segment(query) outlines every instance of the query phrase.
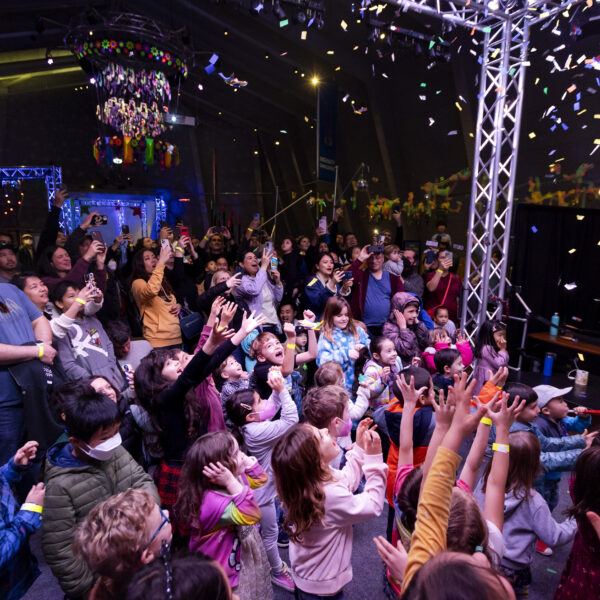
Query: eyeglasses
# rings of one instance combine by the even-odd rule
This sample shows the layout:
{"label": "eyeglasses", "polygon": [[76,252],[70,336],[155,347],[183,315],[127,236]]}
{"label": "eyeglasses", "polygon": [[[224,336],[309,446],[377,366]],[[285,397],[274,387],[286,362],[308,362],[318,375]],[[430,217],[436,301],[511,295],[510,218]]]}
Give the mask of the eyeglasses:
{"label": "eyeglasses", "polygon": [[162,521],[152,536],[147,546],[147,547],[151,545],[158,535],[163,527],[165,526],[165,524],[170,522],[170,521],[169,517],[165,513],[159,506],[159,511],[162,518]]}

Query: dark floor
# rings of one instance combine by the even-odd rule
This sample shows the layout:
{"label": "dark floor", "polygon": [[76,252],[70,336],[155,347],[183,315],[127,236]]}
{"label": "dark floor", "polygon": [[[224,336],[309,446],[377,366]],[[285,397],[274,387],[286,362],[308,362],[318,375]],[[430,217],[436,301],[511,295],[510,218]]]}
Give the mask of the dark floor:
{"label": "dark floor", "polygon": [[[381,517],[354,527],[353,565],[354,571],[354,579],[344,590],[345,600],[383,600],[385,597],[380,583],[383,577],[383,568],[372,541],[375,535],[385,535],[387,507]],[[537,554],[533,566],[533,582],[529,596],[531,600],[552,600],[570,549],[570,545],[554,548],[554,556],[544,557]],[[42,573],[25,597],[26,600],[62,600],[63,594],[44,561],[40,550],[39,533],[32,539],[32,548],[39,559]],[[570,504],[566,483],[567,476],[562,477],[560,493],[560,502],[554,514],[558,521],[563,521],[562,511]],[[292,595],[275,587],[275,600],[290,600]],[[287,550],[282,550],[282,559],[288,560]]]}

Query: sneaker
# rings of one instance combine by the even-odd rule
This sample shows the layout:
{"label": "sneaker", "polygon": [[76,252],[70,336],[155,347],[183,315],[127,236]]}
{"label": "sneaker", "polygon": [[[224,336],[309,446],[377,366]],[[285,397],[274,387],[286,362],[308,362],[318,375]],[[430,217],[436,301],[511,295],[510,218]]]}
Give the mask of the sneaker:
{"label": "sneaker", "polygon": [[289,536],[285,530],[281,528],[280,529],[278,534],[277,545],[278,547],[283,548],[288,548],[289,546]]}
{"label": "sneaker", "polygon": [[540,540],[538,539],[537,545],[536,547],[536,551],[544,556],[552,556],[553,554],[553,550]]}
{"label": "sneaker", "polygon": [[295,591],[295,585],[289,571],[287,564],[284,561],[282,568],[280,572],[276,574],[271,574],[271,578],[272,584],[291,592]]}

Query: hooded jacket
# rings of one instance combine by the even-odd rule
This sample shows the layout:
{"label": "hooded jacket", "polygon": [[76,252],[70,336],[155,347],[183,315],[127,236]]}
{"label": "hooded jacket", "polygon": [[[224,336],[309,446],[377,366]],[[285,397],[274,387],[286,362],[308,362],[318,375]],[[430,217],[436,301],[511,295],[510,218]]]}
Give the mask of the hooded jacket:
{"label": "hooded jacket", "polygon": [[121,445],[111,458],[105,461],[92,460],[88,463],[84,463],[71,454],[69,442],[58,442],[48,451],[45,470],[45,478],[46,489],[42,527],[42,548],[47,562],[64,592],[69,596],[75,598],[82,596],[90,590],[94,582],[94,577],[86,562],[74,556],[72,548],[75,527],[83,521],[92,508],[112,496],[131,488],[144,489],[152,495],[159,505],[160,500],[152,479]]}
{"label": "hooded jacket", "polygon": [[407,292],[398,292],[392,297],[390,314],[387,321],[383,326],[382,335],[392,340],[397,351],[403,363],[409,365],[413,357],[417,356],[420,357],[422,353],[429,344],[429,334],[425,325],[420,321],[413,325],[409,325],[404,329],[400,329],[397,324],[394,314],[394,308],[402,312],[409,303],[418,303],[420,310],[421,306],[421,302],[419,298]]}
{"label": "hooded jacket", "polygon": [[[555,521],[546,502],[538,492],[532,490],[528,498],[515,497],[513,490],[505,495],[503,536],[505,544],[505,551],[501,561],[501,565],[515,570],[525,568],[532,564],[538,538],[547,545],[551,547],[567,543],[573,539],[577,529],[576,519],[570,518],[560,523]],[[482,505],[478,497],[478,504]]]}

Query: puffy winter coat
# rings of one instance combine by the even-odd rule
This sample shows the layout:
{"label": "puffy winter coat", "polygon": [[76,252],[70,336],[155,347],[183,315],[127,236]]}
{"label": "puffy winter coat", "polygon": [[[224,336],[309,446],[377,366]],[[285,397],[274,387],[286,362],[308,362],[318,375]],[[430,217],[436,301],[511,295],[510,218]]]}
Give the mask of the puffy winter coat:
{"label": "puffy winter coat", "polygon": [[391,302],[392,306],[387,322],[383,326],[382,335],[392,340],[397,351],[404,365],[410,365],[412,357],[420,357],[422,353],[429,344],[429,334],[425,325],[420,321],[404,329],[400,329],[397,324],[394,314],[394,309],[398,309],[401,313],[410,302],[418,302],[421,309],[421,303],[419,298],[407,292],[399,292],[393,295]]}
{"label": "puffy winter coat", "polygon": [[45,470],[46,491],[42,527],[42,548],[47,562],[65,593],[73,599],[82,596],[90,590],[94,582],[94,576],[86,562],[75,557],[72,548],[73,539],[76,526],[81,523],[93,507],[112,496],[131,488],[146,490],[160,503],[158,494],[150,476],[140,467],[123,447],[119,447],[113,457],[105,461],[92,460],[89,464],[83,463],[67,452],[65,448],[69,442],[61,442],[54,445],[48,452]]}

